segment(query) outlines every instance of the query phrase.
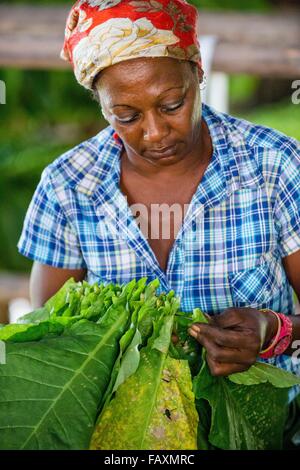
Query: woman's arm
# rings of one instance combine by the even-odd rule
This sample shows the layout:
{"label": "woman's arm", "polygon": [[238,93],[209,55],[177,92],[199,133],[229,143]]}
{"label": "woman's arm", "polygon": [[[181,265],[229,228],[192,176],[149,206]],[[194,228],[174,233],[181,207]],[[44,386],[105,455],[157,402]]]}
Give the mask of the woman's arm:
{"label": "woman's arm", "polygon": [[[300,302],[300,249],[299,251],[283,259],[284,268],[290,283],[294,290]],[[300,314],[295,316],[291,317],[293,324],[293,334],[291,346],[285,353],[291,356],[296,350],[293,346],[293,342],[300,339]]]}
{"label": "woman's arm", "polygon": [[57,292],[64,283],[72,276],[76,281],[80,281],[84,279],[86,274],[86,269],[68,269],[56,268],[36,262],[34,262],[31,273],[30,282],[30,297],[33,309],[39,308],[53,295]]}
{"label": "woman's arm", "polygon": [[288,278],[290,283],[294,290],[300,302],[300,250],[295,253],[285,258],[283,258],[283,265]]}

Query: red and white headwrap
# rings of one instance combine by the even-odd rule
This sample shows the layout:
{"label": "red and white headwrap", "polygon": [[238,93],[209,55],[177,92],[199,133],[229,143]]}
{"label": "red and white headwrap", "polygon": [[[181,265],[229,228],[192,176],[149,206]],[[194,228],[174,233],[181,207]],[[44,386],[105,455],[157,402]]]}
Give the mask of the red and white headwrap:
{"label": "red and white headwrap", "polygon": [[183,0],[78,0],[72,9],[68,17],[65,33],[65,42],[60,56],[72,63],[77,81],[86,88],[91,90],[94,79],[100,71],[114,64],[127,60],[143,57],[168,57],[195,62],[201,69],[201,61],[199,45],[197,37],[197,9]]}

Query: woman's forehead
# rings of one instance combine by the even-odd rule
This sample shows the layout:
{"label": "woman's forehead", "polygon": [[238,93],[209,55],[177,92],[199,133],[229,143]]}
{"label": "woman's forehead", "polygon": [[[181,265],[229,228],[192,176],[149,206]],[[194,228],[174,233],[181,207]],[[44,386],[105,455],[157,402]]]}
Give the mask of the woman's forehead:
{"label": "woman's forehead", "polygon": [[187,62],[180,61],[175,59],[163,58],[147,58],[125,61],[114,65],[103,71],[96,85],[99,93],[105,90],[111,94],[120,93],[129,94],[136,93],[140,87],[145,91],[153,88],[158,90],[183,87],[191,74],[191,69]]}

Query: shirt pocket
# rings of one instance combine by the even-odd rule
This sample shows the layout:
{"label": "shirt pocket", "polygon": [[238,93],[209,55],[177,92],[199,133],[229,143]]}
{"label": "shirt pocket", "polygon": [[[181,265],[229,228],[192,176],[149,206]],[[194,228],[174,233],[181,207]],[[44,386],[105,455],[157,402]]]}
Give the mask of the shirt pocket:
{"label": "shirt pocket", "polygon": [[260,264],[252,268],[243,270],[229,274],[229,280],[233,304],[233,306],[238,307],[268,308],[271,303],[280,296],[283,279],[283,270],[281,262],[268,255],[262,256]]}

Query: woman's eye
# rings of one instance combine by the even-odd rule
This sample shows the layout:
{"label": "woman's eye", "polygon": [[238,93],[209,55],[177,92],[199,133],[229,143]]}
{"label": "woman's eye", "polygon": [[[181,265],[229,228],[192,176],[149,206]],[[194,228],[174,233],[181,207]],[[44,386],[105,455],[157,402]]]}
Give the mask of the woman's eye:
{"label": "woman's eye", "polygon": [[117,117],[117,119],[121,124],[125,124],[133,122],[138,118],[138,117],[137,113],[136,115],[124,118]]}
{"label": "woman's eye", "polygon": [[181,100],[181,101],[174,104],[166,105],[162,106],[163,111],[167,112],[171,112],[176,110],[180,108],[183,105],[184,101],[185,100]]}
{"label": "woman's eye", "polygon": [[[184,99],[176,103],[167,105],[162,105],[161,108],[163,112],[171,112],[176,110],[180,108],[184,103]],[[128,124],[132,123],[138,119],[139,115],[140,114],[136,114],[131,116],[125,117],[120,117],[116,116],[117,121],[122,124]]]}

